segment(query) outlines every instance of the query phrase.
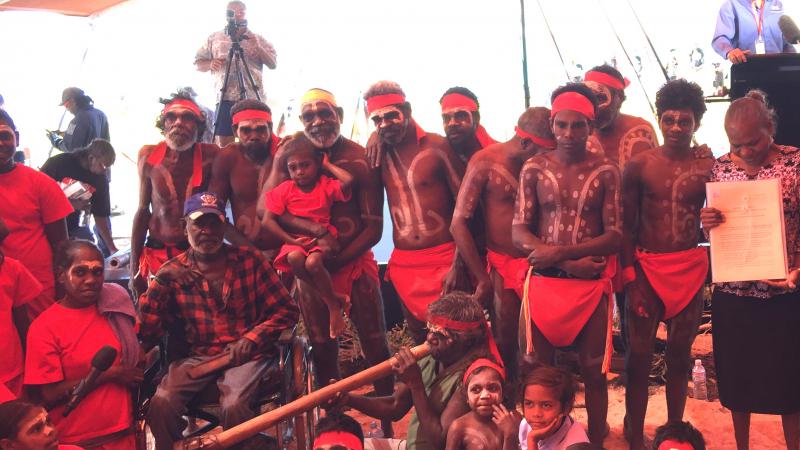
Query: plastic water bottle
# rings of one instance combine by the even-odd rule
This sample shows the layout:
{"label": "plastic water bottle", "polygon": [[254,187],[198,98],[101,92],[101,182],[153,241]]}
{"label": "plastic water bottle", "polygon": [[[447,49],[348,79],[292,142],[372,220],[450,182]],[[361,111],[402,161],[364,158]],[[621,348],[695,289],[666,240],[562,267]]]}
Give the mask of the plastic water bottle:
{"label": "plastic water bottle", "polygon": [[377,422],[373,420],[370,424],[370,429],[366,437],[371,438],[383,438],[384,436],[383,430],[379,427]]}
{"label": "plastic water bottle", "polygon": [[708,400],[706,378],[706,372],[700,359],[696,359],[695,364],[692,371],[693,389],[694,398],[697,400]]}

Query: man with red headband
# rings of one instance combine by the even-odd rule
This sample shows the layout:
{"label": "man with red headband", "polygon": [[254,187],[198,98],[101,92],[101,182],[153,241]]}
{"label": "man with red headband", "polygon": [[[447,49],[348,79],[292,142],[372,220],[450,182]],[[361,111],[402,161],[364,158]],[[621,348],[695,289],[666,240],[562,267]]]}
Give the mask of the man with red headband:
{"label": "man with red headband", "polygon": [[[504,362],[509,369],[509,378],[516,381],[517,353],[518,345],[517,334],[522,283],[528,267],[527,253],[514,248],[510,233],[518,184],[519,173],[525,161],[536,154],[553,149],[556,145],[549,125],[550,111],[546,108],[528,108],[519,118],[515,135],[507,142],[491,145],[477,152],[469,161],[459,194],[450,229],[459,251],[476,283],[475,299],[483,305],[491,305],[493,331]],[[485,223],[485,237],[473,234],[468,225],[476,214],[482,214],[481,218]],[[481,258],[477,241],[484,239],[487,248],[488,268],[485,260]]]}
{"label": "man with red headband", "polygon": [[315,426],[315,438],[313,444],[313,450],[364,450],[364,435],[360,424],[354,418],[342,413],[329,413],[318,421]]}
{"label": "man with red headband", "polygon": [[427,306],[441,295],[461,283],[467,285],[469,280],[458,280],[467,273],[460,258],[456,258],[456,247],[449,230],[461,178],[464,172],[463,163],[443,137],[425,132],[411,117],[411,107],[399,85],[389,81],[381,81],[372,85],[365,94],[368,115],[376,127],[376,133],[382,147],[381,176],[386,189],[393,226],[394,249],[387,268],[386,279],[392,281],[404,308],[404,314],[415,342],[424,341],[424,324]]}
{"label": "man with red headband", "polygon": [[445,134],[451,146],[456,153],[465,163],[479,150],[497,142],[491,137],[480,123],[479,103],[476,95],[468,89],[463,87],[452,87],[446,91],[440,99],[442,118]]}
{"label": "man with red headband", "polygon": [[239,141],[227,146],[214,161],[209,191],[215,193],[224,202],[230,200],[233,217],[233,224],[226,232],[226,239],[239,246],[252,246],[269,253],[274,253],[280,246],[282,242],[261,226],[264,208],[264,186],[273,164],[273,158],[277,150],[279,138],[273,134],[272,128],[273,122],[270,108],[262,102],[252,99],[238,101],[231,109],[233,131]]}
{"label": "man with red headband", "polygon": [[622,169],[627,161],[634,155],[654,147],[658,145],[655,131],[649,122],[641,118],[620,113],[621,107],[626,98],[624,90],[630,83],[618,70],[608,65],[602,65],[593,68],[584,74],[584,83],[593,91],[598,102],[598,109],[593,133],[589,140],[588,147],[590,152],[600,152],[613,161]]}
{"label": "man with red headband", "polygon": [[648,399],[648,383],[656,333],[660,320],[668,326],[667,345],[665,352],[668,420],[679,423],[683,417],[687,391],[686,375],[690,369],[690,351],[699,325],[704,304],[703,291],[708,269],[707,249],[698,246],[701,209],[705,200],[705,184],[709,179],[713,158],[696,159],[692,146],[692,138],[706,109],[701,88],[696,84],[679,78],[665,84],[656,94],[656,107],[665,145],[634,156],[626,166],[623,179],[624,232],[622,257],[623,279],[627,286],[626,327],[628,347],[626,361],[627,386],[626,393],[626,428],[631,449],[638,450],[644,447],[643,429]]}
{"label": "man with red headband", "polygon": [[[332,238],[325,227],[316,223],[284,214],[281,218],[282,225],[295,228],[304,235],[318,236],[318,243],[332,249],[326,265],[330,272],[336,293],[350,296],[351,306],[349,316],[356,328],[367,361],[371,366],[387,359],[389,355],[377,263],[371,249],[381,239],[382,225],[383,191],[378,170],[368,166],[363,147],[341,135],[340,130],[343,112],[332,93],[323,89],[309,89],[301,98],[300,113],[304,136],[319,150],[328,154],[330,161],[353,175],[351,200],[335,203],[331,211],[331,223],[339,231],[338,239]],[[338,359],[338,343],[329,337],[328,310],[311,286],[297,279],[299,301],[305,325],[312,343],[312,352],[318,383],[340,378]],[[274,164],[269,184],[275,185],[289,178],[284,163]],[[393,379],[389,377],[374,383],[376,394],[389,395],[393,389]],[[391,421],[382,424],[385,435],[391,437]],[[284,159],[279,151],[278,160]]]}
{"label": "man with red headband", "polygon": [[589,436],[593,443],[601,444],[607,432],[606,423],[608,397],[605,374],[610,361],[611,345],[611,277],[616,266],[612,261],[619,250],[621,237],[620,174],[616,164],[601,154],[587,152],[586,143],[592,132],[597,103],[591,90],[582,84],[571,83],[556,89],[551,96],[552,104],[551,121],[557,149],[532,157],[522,168],[512,228],[512,240],[519,250],[529,253],[528,260],[536,274],[525,280],[523,306],[531,320],[526,321],[527,351],[543,362],[553,365],[556,348],[575,344],[586,390]]}
{"label": "man with red headband", "polygon": [[463,376],[467,368],[476,358],[489,356],[490,351],[487,345],[488,328],[482,307],[464,292],[455,292],[445,295],[427,306],[427,342],[431,348],[431,354],[416,362],[408,347],[401,348],[397,354],[393,369],[399,379],[392,397],[371,397],[344,394],[340,402],[375,418],[399,420],[414,406],[414,411],[408,426],[407,440],[408,448],[419,450],[440,450],[445,448],[447,431],[453,421],[470,411],[465,393],[461,387]]}
{"label": "man with red headband", "polygon": [[174,93],[170,98],[161,100],[165,105],[155,124],[162,132],[165,140],[156,145],[145,145],[139,152],[138,158],[139,188],[139,203],[133,222],[131,241],[131,278],[130,287],[136,297],[146,290],[148,277],[155,274],[163,263],[188,249],[188,242],[180,223],[184,201],[194,193],[206,191],[210,179],[212,164],[219,151],[216,145],[199,143],[205,124],[205,117],[193,99]]}

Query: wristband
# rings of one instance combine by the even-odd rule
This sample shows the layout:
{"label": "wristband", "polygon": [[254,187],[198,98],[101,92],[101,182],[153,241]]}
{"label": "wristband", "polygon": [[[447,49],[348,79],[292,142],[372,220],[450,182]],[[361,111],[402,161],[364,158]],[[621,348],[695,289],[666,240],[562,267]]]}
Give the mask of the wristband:
{"label": "wristband", "polygon": [[622,280],[623,286],[625,286],[630,283],[634,281],[636,278],[636,274],[635,270],[633,266],[629,266],[622,269]]}

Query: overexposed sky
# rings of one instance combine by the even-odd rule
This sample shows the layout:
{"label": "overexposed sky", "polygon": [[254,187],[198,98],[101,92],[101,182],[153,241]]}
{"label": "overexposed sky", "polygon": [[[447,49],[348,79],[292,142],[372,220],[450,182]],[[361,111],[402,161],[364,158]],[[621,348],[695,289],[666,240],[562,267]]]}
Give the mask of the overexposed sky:
{"label": "overexposed sky", "polygon": [[[310,86],[332,90],[345,110],[344,135],[348,135],[359,95],[374,81],[390,78],[403,86],[419,123],[429,131],[442,133],[437,100],[448,87],[459,85],[471,88],[480,98],[483,125],[497,139],[509,138],[524,106],[519,1],[443,0],[408,0],[404,2],[300,0],[252,0],[247,3],[250,28],[274,44],[278,54],[278,70],[265,70],[265,88],[276,120]],[[35,167],[44,162],[49,146],[44,130],[57,128],[64,109],[58,106],[62,89],[72,85],[82,87],[109,116],[113,146],[122,154],[114,168],[114,202],[131,211],[135,204],[135,165],[124,157],[134,158],[140,146],[161,139],[153,124],[160,108],[157,100],[183,85],[193,85],[207,106],[214,108],[215,96],[211,75],[197,72],[193,66],[194,54],[210,33],[225,26],[225,0],[131,0],[91,18],[78,18],[38,12],[0,12],[0,39],[4,63],[0,64],[0,91],[21,132],[21,146],[30,148]],[[543,18],[547,18],[571,76],[581,76],[573,64],[581,64],[585,70],[616,57],[620,70],[633,81],[623,111],[652,119],[645,92],[653,99],[664,78],[632,12],[636,11],[665,64],[671,48],[687,69],[680,72],[688,78],[707,79],[710,73],[697,73],[688,68],[688,53],[695,47],[703,48],[707,67],[722,60],[709,48],[720,0],[539,0],[525,0],[527,25],[528,65],[532,105],[549,105],[549,93],[567,78]],[[726,105],[713,105],[697,137],[709,143],[717,154],[727,151],[721,120]],[[624,53],[643,58],[641,86]],[[786,12],[800,19],[800,2],[784,1]],[[290,129],[300,127],[296,116],[289,121]],[[68,113],[60,127],[64,130],[71,117]],[[620,46],[610,23],[624,42]]]}

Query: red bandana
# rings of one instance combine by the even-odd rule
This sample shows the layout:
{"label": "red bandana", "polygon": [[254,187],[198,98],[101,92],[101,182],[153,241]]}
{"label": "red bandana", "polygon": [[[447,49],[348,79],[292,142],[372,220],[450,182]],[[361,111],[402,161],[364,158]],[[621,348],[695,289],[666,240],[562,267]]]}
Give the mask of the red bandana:
{"label": "red bandana", "polygon": [[452,93],[444,97],[441,101],[441,106],[442,112],[452,109],[457,108],[473,112],[478,110],[478,105],[474,100],[462,94],[456,93]]}
{"label": "red bandana", "polygon": [[184,99],[175,99],[169,103],[164,107],[162,111],[162,115],[163,115],[175,109],[182,108],[187,109],[193,112],[198,118],[202,117],[202,113],[196,103],[190,100]]}
{"label": "red bandana", "polygon": [[684,442],[680,442],[673,440],[669,439],[662,442],[659,446],[657,450],[694,450],[694,447],[690,443]]}
{"label": "red bandana", "polygon": [[429,323],[436,325],[449,329],[457,331],[467,331],[476,329],[480,327],[483,323],[483,321],[465,322],[452,320],[443,316],[435,316],[431,315],[429,318]]}
{"label": "red bandana", "polygon": [[556,113],[566,110],[574,111],[579,113],[591,120],[595,120],[595,113],[594,106],[588,98],[581,94],[573,91],[569,91],[561,94],[553,100],[551,112],[551,117],[555,117]]}
{"label": "red bandana", "polygon": [[493,369],[499,373],[501,377],[502,381],[506,381],[506,374],[504,368],[490,360],[486,358],[479,358],[474,361],[466,370],[463,377],[463,384],[466,386],[469,378],[472,373],[479,368],[484,367],[488,367]]}
{"label": "red bandana", "polygon": [[266,111],[251,109],[247,109],[238,112],[232,116],[232,124],[236,125],[244,120],[261,119],[271,123],[272,121],[272,117],[270,113]]}
{"label": "red bandana", "polygon": [[402,104],[406,102],[405,96],[398,94],[385,94],[371,97],[366,101],[367,105],[367,113],[370,114],[379,109],[384,108],[388,106]]}
{"label": "red bandana", "polygon": [[317,436],[313,443],[313,448],[315,449],[323,446],[336,445],[341,445],[353,450],[363,450],[363,445],[360,439],[353,434],[340,431],[328,431]]}
{"label": "red bandana", "polygon": [[428,319],[431,324],[455,331],[466,331],[478,329],[481,325],[485,325],[487,342],[491,355],[498,361],[503,362],[499,352],[496,342],[492,334],[491,326],[485,319],[478,321],[466,322],[453,320],[442,316],[438,316],[430,315]]}
{"label": "red bandana", "polygon": [[529,139],[541,147],[548,149],[552,149],[556,148],[556,140],[543,138],[527,132],[516,126],[515,129],[515,134],[519,137],[523,139]]}
{"label": "red bandana", "polygon": [[630,81],[626,78],[624,78],[624,83],[619,80],[613,76],[603,72],[597,71],[588,71],[584,76],[584,81],[589,81],[596,82],[611,88],[619,90],[623,90],[630,85]]}

